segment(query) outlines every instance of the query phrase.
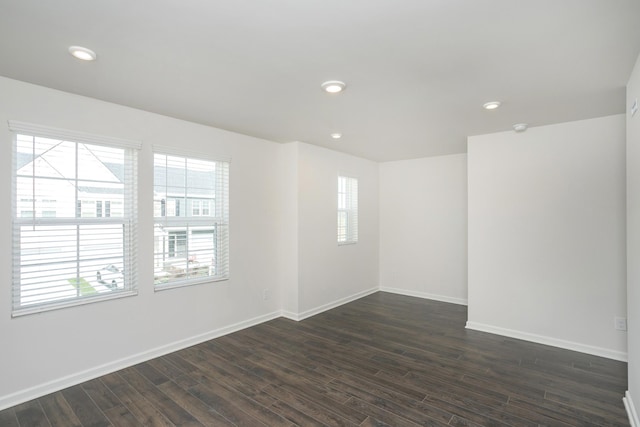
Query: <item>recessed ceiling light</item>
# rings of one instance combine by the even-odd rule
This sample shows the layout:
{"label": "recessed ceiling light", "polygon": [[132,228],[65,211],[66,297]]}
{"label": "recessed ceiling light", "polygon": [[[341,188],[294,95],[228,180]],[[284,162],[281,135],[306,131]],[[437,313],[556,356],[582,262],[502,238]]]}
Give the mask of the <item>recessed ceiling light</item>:
{"label": "recessed ceiling light", "polygon": [[78,59],[86,61],[91,61],[95,60],[97,56],[96,56],[95,52],[87,48],[82,47],[78,46],[70,46],[68,50],[71,55]]}
{"label": "recessed ceiling light", "polygon": [[483,108],[487,109],[488,110],[493,110],[498,108],[501,104],[501,102],[497,101],[491,101],[493,102],[488,102],[484,104],[483,103]]}
{"label": "recessed ceiling light", "polygon": [[328,93],[337,93],[341,92],[346,89],[346,85],[344,82],[338,81],[327,81],[321,84],[321,86],[324,91]]}
{"label": "recessed ceiling light", "polygon": [[339,139],[343,136],[342,135],[341,133],[333,133],[329,135],[334,139]]}
{"label": "recessed ceiling light", "polygon": [[529,124],[523,123],[519,123],[514,125],[513,124],[513,129],[517,132],[523,132],[527,129],[528,125]]}

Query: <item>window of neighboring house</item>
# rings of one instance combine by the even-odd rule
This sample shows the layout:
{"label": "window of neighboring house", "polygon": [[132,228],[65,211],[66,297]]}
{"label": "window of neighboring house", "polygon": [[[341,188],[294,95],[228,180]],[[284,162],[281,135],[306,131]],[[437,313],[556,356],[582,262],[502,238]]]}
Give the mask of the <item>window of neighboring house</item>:
{"label": "window of neighboring house", "polygon": [[[96,201],[96,216],[99,217],[110,217],[111,215],[111,201],[108,200],[103,202],[103,201],[98,200],[100,201]],[[103,211],[103,207],[104,205],[104,209]]]}
{"label": "window of neighboring house", "polygon": [[157,148],[154,157],[154,271],[156,290],[219,280],[229,279],[229,218],[228,199],[229,177],[229,161],[217,160],[181,155],[170,150]]}
{"label": "window of neighboring house", "polygon": [[[139,143],[11,121],[9,126],[14,138],[12,186],[13,196],[13,312],[14,316],[135,294],[135,245],[137,240],[136,183],[137,153],[140,147]],[[117,216],[97,216],[95,200],[98,195],[103,199],[118,200],[123,208]]]}
{"label": "window of neighboring house", "polygon": [[337,224],[337,242],[340,244],[352,244],[358,242],[358,182],[357,178],[345,176],[338,176],[338,201]]}
{"label": "window of neighboring house", "polygon": [[187,257],[187,235],[186,231],[176,231],[174,232],[169,232],[168,247],[168,254],[169,258],[182,257]]}
{"label": "window of neighboring house", "polygon": [[208,200],[193,200],[192,203],[192,216],[210,216],[209,202]]}

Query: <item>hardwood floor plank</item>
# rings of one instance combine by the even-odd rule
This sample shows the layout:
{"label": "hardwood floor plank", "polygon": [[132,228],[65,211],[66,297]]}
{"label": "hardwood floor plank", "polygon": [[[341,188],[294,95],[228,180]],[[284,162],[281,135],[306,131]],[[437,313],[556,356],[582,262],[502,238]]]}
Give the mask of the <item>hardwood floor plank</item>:
{"label": "hardwood floor plank", "polygon": [[359,424],[346,419],[314,401],[277,385],[270,385],[264,390],[273,396],[304,413],[310,417],[319,421],[324,425],[336,427],[347,426],[355,426]]}
{"label": "hardwood floor plank", "polygon": [[154,368],[151,364],[145,362],[134,366],[133,368],[135,369],[143,376],[154,385],[157,386],[171,380],[167,376],[158,370]]}
{"label": "hardwood floor plank", "polygon": [[523,427],[535,427],[538,423],[518,416],[511,413],[507,404],[498,404],[492,405],[479,402],[476,398],[449,392],[444,390],[441,390],[427,396],[423,401],[439,407],[447,407],[453,413],[461,418],[465,418],[477,423],[489,425],[503,425]]}
{"label": "hardwood floor plank", "polygon": [[38,399],[49,421],[53,427],[82,427],[82,423],[78,418],[69,404],[64,397],[62,393],[58,392],[57,393],[53,393]]}
{"label": "hardwood floor plank", "polygon": [[125,379],[121,377],[119,373],[113,373],[100,378],[103,382],[123,403],[126,407],[137,420],[146,426],[161,427],[170,427],[175,425],[170,421],[153,405],[141,394],[132,387]]}
{"label": "hardwood floor plank", "polygon": [[52,427],[44,412],[38,400],[33,400],[14,407],[15,414],[21,427]]}
{"label": "hardwood floor plank", "polygon": [[213,384],[209,383],[209,389],[215,391],[216,395],[225,400],[231,402],[237,407],[245,413],[259,420],[265,424],[271,426],[290,426],[291,423],[287,421],[279,415],[275,413],[268,407],[232,388],[221,384],[214,387]]}
{"label": "hardwood floor plank", "polygon": [[109,419],[113,426],[120,427],[139,427],[145,425],[138,420],[125,406],[118,406],[105,410],[104,412],[108,419]]}
{"label": "hardwood floor plank", "polygon": [[0,412],[0,426],[9,427],[20,427],[16,415],[14,408],[10,408]]}
{"label": "hardwood floor plank", "polygon": [[294,425],[307,427],[321,427],[325,425],[318,421],[284,402],[276,400],[270,407],[276,412],[280,414],[283,418],[287,419],[293,423]]}
{"label": "hardwood floor plank", "polygon": [[587,384],[596,391],[608,391],[625,392],[619,386],[620,381],[618,379],[602,375],[597,375],[581,370],[577,370],[570,366],[563,364],[552,363],[537,359],[534,363],[524,360],[521,365],[522,369],[527,369],[544,378],[563,379],[572,383]]}
{"label": "hardwood floor plank", "polygon": [[541,419],[550,420],[545,423],[550,425],[552,419],[557,423],[562,423],[566,425],[572,425],[576,426],[587,425],[609,426],[618,425],[622,425],[629,426],[627,421],[621,424],[614,421],[613,418],[619,418],[614,414],[610,414],[604,417],[584,412],[571,407],[562,405],[555,402],[544,399],[534,399],[519,397],[512,397],[509,403],[510,407],[526,409],[528,412],[536,415]]}
{"label": "hardwood floor plank", "polygon": [[403,417],[390,412],[384,409],[353,397],[345,404],[361,412],[366,413],[386,424],[396,427],[434,426],[439,427],[445,426],[446,424],[430,420],[426,420],[418,424]]}
{"label": "hardwood floor plank", "polygon": [[265,424],[238,408],[233,402],[226,399],[221,396],[213,389],[202,384],[198,384],[190,389],[190,393],[237,426],[245,426],[249,427],[254,426],[265,426]]}
{"label": "hardwood floor plank", "polygon": [[465,374],[461,380],[461,386],[467,388],[482,391],[484,390],[485,394],[499,396],[514,396],[523,395],[532,396],[540,398],[544,398],[546,388],[539,386],[533,386],[521,378],[516,380],[511,380],[505,377],[492,377],[484,373],[479,372],[475,374]]}
{"label": "hardwood floor plank", "polygon": [[602,363],[601,361],[595,360],[588,363],[576,361],[572,363],[574,369],[582,370],[594,374],[604,375],[615,378],[619,381],[626,381],[628,374],[627,363],[623,362],[614,363],[614,361],[606,361],[611,363]]}
{"label": "hardwood floor plank", "polygon": [[190,387],[198,383],[195,379],[193,379],[185,372],[164,358],[163,357],[151,360],[148,363],[160,372],[164,374],[168,378],[169,378],[177,384],[184,388]]}
{"label": "hardwood floor plank", "polygon": [[[587,413],[599,416],[613,414],[617,406],[616,404],[607,403],[596,398],[592,399],[582,399],[568,393],[560,391],[550,391],[545,394],[545,399],[567,406],[576,408]],[[626,417],[619,416],[616,421],[621,422],[625,421]]]}
{"label": "hardwood floor plank", "polygon": [[[270,405],[276,400],[261,390],[268,384],[264,379],[253,373],[249,372],[245,372],[237,366],[230,367],[239,376],[235,376],[222,368],[229,368],[230,362],[226,361],[220,365],[211,363],[207,360],[199,361],[191,361],[195,364],[183,360],[183,363],[188,363],[196,369],[189,374],[193,378],[198,380],[198,384],[202,384],[211,387],[215,389],[219,386],[225,386],[234,390],[266,406]],[[192,388],[185,388],[189,391]]]}
{"label": "hardwood floor plank", "polygon": [[111,426],[110,422],[98,407],[84,390],[80,384],[66,389],[61,392],[64,397],[81,423],[85,427],[104,427]]}
{"label": "hardwood floor plank", "polygon": [[106,410],[122,405],[120,401],[99,378],[84,383],[81,385],[83,389],[103,412]]}
{"label": "hardwood floor plank", "polygon": [[393,427],[388,424],[376,419],[371,417],[367,417],[367,419],[360,424],[360,427]]}
{"label": "hardwood floor plank", "polygon": [[120,375],[139,393],[144,396],[147,400],[160,410],[163,415],[173,423],[177,425],[193,427],[202,426],[193,416],[174,401],[172,400],[145,377],[139,373],[136,368],[132,367],[120,371]]}
{"label": "hardwood floor plank", "polygon": [[191,414],[205,426],[232,426],[235,424],[232,423],[202,401],[186,391],[175,383],[171,382],[165,382],[159,386],[163,392]]}
{"label": "hardwood floor plank", "polygon": [[470,401],[474,401],[489,406],[507,405],[509,396],[501,393],[496,393],[489,390],[483,393],[481,389],[470,386],[466,388],[461,381],[454,381],[446,382],[437,377],[431,377],[427,374],[423,373],[414,373],[412,372],[404,376],[403,380],[408,384],[412,384],[416,387],[424,388],[427,394],[431,396],[436,396],[442,393],[456,394]]}
{"label": "hardwood floor plank", "polygon": [[[313,371],[308,376],[305,372],[294,371],[285,366],[275,363],[270,359],[259,359],[255,362],[255,366],[261,367],[260,373],[267,378],[271,378],[270,383],[288,387],[294,389],[298,389],[304,392],[314,393],[318,399],[328,400],[334,403],[342,404],[351,397],[346,394],[327,386],[325,382],[332,379]],[[243,363],[248,364],[253,362],[246,361]]]}
{"label": "hardwood floor plank", "polygon": [[439,408],[411,399],[402,396],[384,388],[374,387],[361,388],[361,385],[354,387],[353,385],[341,380],[337,380],[333,383],[339,388],[346,391],[359,400],[419,424],[427,420],[439,421],[446,424],[452,418],[453,414]]}

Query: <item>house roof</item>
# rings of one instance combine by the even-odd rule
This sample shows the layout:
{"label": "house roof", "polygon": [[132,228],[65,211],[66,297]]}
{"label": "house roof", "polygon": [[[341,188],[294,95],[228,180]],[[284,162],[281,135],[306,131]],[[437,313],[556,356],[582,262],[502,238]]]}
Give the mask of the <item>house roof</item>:
{"label": "house roof", "polygon": [[[0,0],[0,75],[45,86],[280,142],[302,141],[381,161],[465,152],[467,136],[509,130],[514,123],[525,122],[535,126],[621,113],[625,111],[625,86],[640,49],[640,2],[636,0],[335,0],[311,1],[269,0],[251,2],[214,0],[185,2],[170,0],[47,2],[40,0]],[[69,44],[83,45],[96,51],[99,59],[92,63],[81,63],[66,53]],[[319,90],[322,82],[335,79],[347,82],[345,93],[331,96]],[[503,102],[497,111],[484,111],[481,104],[495,100]],[[338,143],[329,136],[336,131],[344,135]]]}
{"label": "house roof", "polygon": [[[174,196],[184,194],[184,190],[176,190],[184,188],[186,178],[184,169],[180,168],[154,166],[154,175],[163,186],[166,182],[167,193]],[[188,176],[190,197],[207,198],[215,198],[211,191],[214,178],[211,173],[199,170],[190,170]],[[102,176],[106,181],[120,183],[124,181],[124,169],[122,164],[107,162],[101,162],[97,157],[87,157],[91,164],[86,167],[96,172],[97,176]],[[61,172],[68,168],[65,158],[60,156],[51,156],[39,164],[40,169],[47,176],[59,178],[65,176]],[[122,194],[122,189],[101,186],[79,185],[78,191],[89,194]],[[18,152],[16,158],[18,174],[30,174],[33,155],[28,153]],[[40,156],[35,156],[36,161],[43,160]]]}

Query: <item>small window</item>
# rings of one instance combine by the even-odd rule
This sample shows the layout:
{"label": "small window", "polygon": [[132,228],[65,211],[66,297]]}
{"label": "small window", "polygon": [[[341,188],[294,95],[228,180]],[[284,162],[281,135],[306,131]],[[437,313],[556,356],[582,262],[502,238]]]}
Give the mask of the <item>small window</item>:
{"label": "small window", "polygon": [[228,206],[229,162],[202,158],[187,157],[160,152],[155,152],[154,158],[154,282],[157,290],[219,280],[229,279],[229,213]]}
{"label": "small window", "polygon": [[338,201],[337,224],[337,240],[338,244],[352,244],[358,242],[358,181],[356,178],[344,176],[338,176]]}
{"label": "small window", "polygon": [[[9,122],[14,139],[12,188],[13,194],[13,312],[14,316],[135,294],[135,249],[137,221],[136,204],[136,175],[138,143],[15,122]],[[96,196],[100,196],[100,200],[117,200],[123,208],[115,218],[99,210],[105,205],[97,203]]]}

